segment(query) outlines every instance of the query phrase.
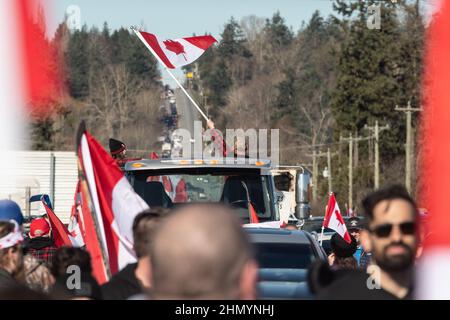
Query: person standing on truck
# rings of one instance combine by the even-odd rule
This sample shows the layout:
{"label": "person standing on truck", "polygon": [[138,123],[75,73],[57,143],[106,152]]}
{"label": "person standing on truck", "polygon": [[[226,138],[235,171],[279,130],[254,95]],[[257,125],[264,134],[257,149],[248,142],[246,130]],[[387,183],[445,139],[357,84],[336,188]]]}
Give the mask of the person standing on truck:
{"label": "person standing on truck", "polygon": [[126,160],[126,153],[127,149],[126,145],[122,142],[118,140],[111,138],[109,142],[110,153],[113,159],[115,159],[119,166],[123,166],[125,164]]}

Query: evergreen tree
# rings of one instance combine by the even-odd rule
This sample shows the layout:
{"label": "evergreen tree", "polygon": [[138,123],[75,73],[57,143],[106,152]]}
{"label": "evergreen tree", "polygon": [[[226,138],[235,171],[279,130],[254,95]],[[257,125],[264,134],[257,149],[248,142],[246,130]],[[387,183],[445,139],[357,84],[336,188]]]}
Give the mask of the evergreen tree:
{"label": "evergreen tree", "polygon": [[90,65],[88,48],[89,50],[89,43],[88,45],[89,36],[86,25],[80,30],[75,32],[71,35],[68,47],[68,51],[66,57],[68,68],[68,74],[69,88],[71,96],[77,99],[84,98],[89,94],[89,71]]}

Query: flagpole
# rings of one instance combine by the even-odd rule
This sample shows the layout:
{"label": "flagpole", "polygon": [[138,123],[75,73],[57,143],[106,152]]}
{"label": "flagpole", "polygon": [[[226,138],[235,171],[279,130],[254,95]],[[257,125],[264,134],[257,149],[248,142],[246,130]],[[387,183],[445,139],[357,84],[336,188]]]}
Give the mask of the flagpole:
{"label": "flagpole", "polygon": [[322,246],[324,232],[324,228],[323,225],[321,229],[320,242],[320,246]]}
{"label": "flagpole", "polygon": [[132,26],[131,29],[138,37],[141,41],[153,55],[164,67],[164,68],[167,72],[177,84],[184,93],[193,104],[206,121],[209,121],[208,117],[205,114],[198,105],[195,101],[189,94],[168,68],[165,65],[159,57],[143,37],[141,33],[135,28],[137,27]]}

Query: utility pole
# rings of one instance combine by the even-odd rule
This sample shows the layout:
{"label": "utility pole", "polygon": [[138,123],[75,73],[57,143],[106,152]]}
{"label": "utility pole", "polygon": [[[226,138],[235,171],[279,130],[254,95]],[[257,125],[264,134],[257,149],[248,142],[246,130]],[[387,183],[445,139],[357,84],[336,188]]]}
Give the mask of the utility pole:
{"label": "utility pole", "polygon": [[317,200],[318,187],[319,165],[318,158],[327,156],[327,162],[329,174],[328,179],[328,186],[329,192],[332,192],[332,184],[331,163],[331,156],[337,154],[335,153],[331,153],[330,149],[329,147],[326,153],[317,152],[315,148],[315,145],[313,145],[313,153],[307,155],[312,157],[313,159],[313,178],[312,176],[313,184],[313,201]]}
{"label": "utility pole", "polygon": [[379,188],[379,174],[380,170],[379,143],[379,135],[381,131],[388,130],[390,129],[390,126],[388,125],[381,127],[380,128],[379,124],[377,120],[374,127],[368,126],[367,124],[363,127],[367,130],[371,130],[374,134],[375,144],[375,161],[374,168],[375,166],[374,173],[374,188],[377,189]]}
{"label": "utility pole", "polygon": [[406,129],[405,160],[405,185],[408,191],[411,192],[412,187],[411,183],[412,171],[413,170],[412,165],[412,160],[413,154],[412,150],[414,146],[412,136],[412,112],[419,112],[423,110],[420,108],[412,108],[409,100],[406,108],[401,108],[397,105],[395,109],[397,111],[401,111],[406,113]]}
{"label": "utility pole", "polygon": [[348,173],[348,202],[349,208],[353,208],[353,169],[354,165],[353,160],[354,154],[353,150],[354,146],[354,142],[356,142],[370,139],[370,137],[359,137],[356,134],[356,138],[353,138],[352,133],[349,134],[351,135],[347,138],[340,137],[340,141],[348,141],[349,143],[349,151],[348,158],[349,156]]}
{"label": "utility pole", "polygon": [[348,204],[349,204],[349,208],[352,208],[353,206],[353,201],[352,203],[353,195],[353,140],[352,135],[350,132],[349,143],[349,182],[348,189],[349,187],[348,195],[349,199]]}

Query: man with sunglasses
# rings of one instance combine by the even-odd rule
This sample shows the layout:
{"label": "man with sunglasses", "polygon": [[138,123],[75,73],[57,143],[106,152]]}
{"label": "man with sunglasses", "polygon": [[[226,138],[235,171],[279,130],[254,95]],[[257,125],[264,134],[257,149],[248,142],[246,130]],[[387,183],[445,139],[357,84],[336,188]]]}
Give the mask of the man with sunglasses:
{"label": "man with sunglasses", "polygon": [[403,186],[395,185],[387,188],[378,190],[367,196],[362,202],[366,220],[365,228],[361,233],[361,243],[365,250],[372,253],[372,265],[368,268],[367,272],[362,270],[349,273],[341,277],[317,294],[319,299],[374,299],[378,300],[397,299],[408,299],[412,298],[413,278],[413,270],[418,242],[417,224],[418,214],[417,207],[414,201]]}

